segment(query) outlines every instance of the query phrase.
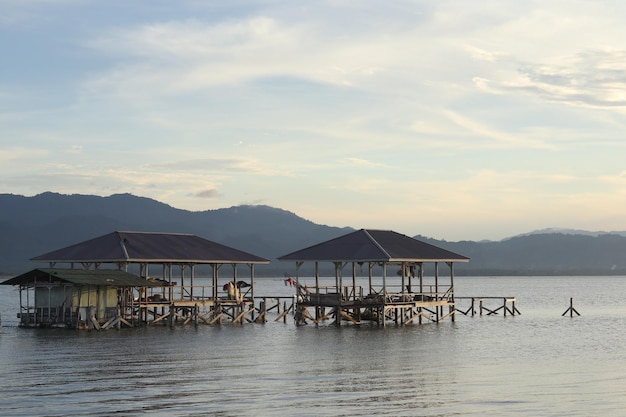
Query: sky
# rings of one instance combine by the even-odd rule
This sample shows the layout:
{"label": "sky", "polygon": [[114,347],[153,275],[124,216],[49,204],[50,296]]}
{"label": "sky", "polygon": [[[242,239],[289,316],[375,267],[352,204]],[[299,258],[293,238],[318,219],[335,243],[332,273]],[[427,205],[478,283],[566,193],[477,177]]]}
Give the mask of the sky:
{"label": "sky", "polygon": [[283,209],[319,224],[388,230],[448,240],[495,240],[550,227],[603,231],[626,231],[626,3],[621,0],[588,1],[500,0],[331,1],[85,0],[0,0],[0,193],[32,196],[46,191],[106,196],[123,192],[152,199],[193,212],[257,203]]}

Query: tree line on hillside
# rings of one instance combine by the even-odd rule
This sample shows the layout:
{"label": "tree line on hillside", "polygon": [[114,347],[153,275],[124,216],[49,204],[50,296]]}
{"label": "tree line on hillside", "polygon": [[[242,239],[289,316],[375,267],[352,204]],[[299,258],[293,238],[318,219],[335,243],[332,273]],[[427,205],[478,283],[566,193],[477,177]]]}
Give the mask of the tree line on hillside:
{"label": "tree line on hillside", "polygon": [[[55,193],[45,193],[30,197],[7,194],[0,194],[0,275],[11,275],[21,273],[35,266],[29,259],[38,255],[109,233],[115,230],[190,233],[273,260],[270,265],[256,267],[257,276],[280,276],[294,272],[294,266],[276,261],[277,257],[347,233],[355,229],[348,227],[334,227],[316,224],[285,210],[264,206],[242,206],[198,212],[180,210],[151,199],[125,194],[103,197],[87,195],[63,195]],[[472,241],[450,242],[417,236],[416,238],[471,258],[470,263],[460,263],[455,266],[455,274],[463,275],[626,275],[626,237],[616,234],[589,235],[558,233],[543,233],[514,237],[500,241]]]}

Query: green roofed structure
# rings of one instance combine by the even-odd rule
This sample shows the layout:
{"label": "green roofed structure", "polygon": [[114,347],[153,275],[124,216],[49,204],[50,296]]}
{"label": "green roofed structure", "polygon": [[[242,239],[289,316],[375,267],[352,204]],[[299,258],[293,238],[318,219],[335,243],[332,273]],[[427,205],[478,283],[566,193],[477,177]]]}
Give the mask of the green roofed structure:
{"label": "green roofed structure", "polygon": [[17,285],[20,289],[20,311],[18,315],[22,327],[69,327],[106,329],[112,327],[119,327],[123,324],[132,326],[134,320],[132,314],[124,316],[123,311],[133,308],[133,303],[139,305],[133,294],[139,294],[147,288],[161,287],[164,283],[150,281],[121,270],[103,269],[96,270],[39,268],[2,282],[3,285]]}
{"label": "green roofed structure", "polygon": [[[113,306],[113,293],[117,292],[117,307],[120,311],[121,323],[130,325],[180,322],[184,323],[195,322],[219,323],[224,318],[239,322],[254,314],[254,265],[270,263],[267,259],[190,234],[117,231],[31,258],[33,262],[48,262],[49,269],[40,268],[1,283],[19,286],[27,307],[21,302],[21,324],[26,325],[66,325],[65,317],[70,317],[70,323],[75,324],[74,316],[66,314],[68,306],[72,309],[91,308],[87,322],[95,326],[108,323]],[[196,276],[196,268],[200,265],[210,266],[210,277]],[[45,301],[45,286],[59,286],[48,294],[51,301]],[[242,275],[239,270],[246,267],[250,273]],[[83,297],[87,297],[88,306],[83,305]],[[70,299],[80,301],[69,305]],[[80,314],[78,324],[82,323]]]}

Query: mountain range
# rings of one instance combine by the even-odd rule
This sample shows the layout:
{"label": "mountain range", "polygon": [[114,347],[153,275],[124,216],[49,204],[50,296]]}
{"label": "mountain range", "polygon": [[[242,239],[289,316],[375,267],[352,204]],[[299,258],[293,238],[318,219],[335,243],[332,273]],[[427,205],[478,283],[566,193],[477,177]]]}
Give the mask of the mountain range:
{"label": "mountain range", "polygon": [[[29,197],[11,194],[0,194],[0,275],[15,275],[39,265],[28,260],[41,254],[115,231],[140,231],[189,233],[272,260],[271,265],[260,265],[254,270],[257,276],[281,276],[285,273],[293,273],[294,266],[275,260],[279,256],[347,233],[355,229],[316,224],[285,210],[262,205],[244,205],[220,209],[196,212],[178,209],[152,199],[126,194],[117,194],[106,197],[90,195],[69,195],[48,192]],[[471,258],[469,263],[455,265],[455,274],[463,275],[626,275],[626,232],[590,232],[577,230],[547,229],[495,241],[466,241],[452,242],[419,236],[413,237]]]}

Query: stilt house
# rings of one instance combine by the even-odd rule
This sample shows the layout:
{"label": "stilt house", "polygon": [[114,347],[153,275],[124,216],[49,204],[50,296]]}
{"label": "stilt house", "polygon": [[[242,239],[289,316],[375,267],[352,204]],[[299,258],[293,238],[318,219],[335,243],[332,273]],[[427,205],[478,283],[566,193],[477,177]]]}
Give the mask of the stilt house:
{"label": "stilt house", "polygon": [[[21,289],[34,288],[35,305],[42,311],[48,311],[47,320],[60,321],[55,309],[61,308],[70,291],[73,298],[78,290],[81,295],[78,299],[98,293],[103,310],[96,310],[93,316],[98,323],[107,322],[107,308],[112,308],[113,291],[118,294],[117,306],[124,324],[150,324],[164,321],[171,324],[203,321],[213,323],[223,318],[242,321],[249,314],[254,315],[254,265],[270,263],[267,259],[189,234],[134,232],[118,231],[32,258],[36,262],[47,262],[50,269],[39,269],[7,281],[2,284],[19,284]],[[49,292],[49,302],[45,301],[45,291],[39,289],[46,279],[59,282],[59,288]],[[208,267],[210,276],[196,277],[196,268],[201,265]],[[31,314],[29,305],[23,323],[32,323],[37,315]],[[114,285],[123,277],[128,280],[128,285]],[[248,274],[241,274],[237,267],[248,268]],[[65,269],[62,276],[56,268],[62,265]],[[105,272],[99,272],[105,264],[110,269]],[[229,266],[230,273],[224,274],[224,266]],[[94,299],[88,298],[92,308]],[[72,290],[62,288],[72,285]],[[38,277],[33,284],[32,277]]]}
{"label": "stilt house", "polygon": [[133,294],[139,294],[147,288],[154,289],[163,285],[158,282],[151,282],[121,270],[102,269],[98,270],[38,268],[3,282],[2,285],[18,285],[20,290],[20,311],[18,315],[22,327],[69,327],[89,329],[105,329],[125,325],[132,326],[133,319],[132,315],[122,316],[123,311],[133,307],[134,298]]}
{"label": "stilt house", "polygon": [[[468,262],[469,258],[393,231],[361,229],[322,243],[279,257],[280,261],[294,261],[296,265],[296,279],[299,292],[297,314],[302,323],[310,320],[316,323],[334,316],[337,325],[345,319],[357,324],[366,319],[374,320],[383,325],[388,320],[404,324],[425,319],[438,322],[451,316],[454,321],[454,264],[458,262]],[[304,288],[300,283],[299,270],[305,262],[315,262],[315,288]],[[319,265],[322,261],[334,264],[335,284],[330,286],[320,286]],[[425,266],[428,262],[433,264],[433,277],[425,277]],[[438,267],[443,264],[450,270],[447,276],[441,276]],[[309,311],[309,307],[315,310],[314,317]]]}

